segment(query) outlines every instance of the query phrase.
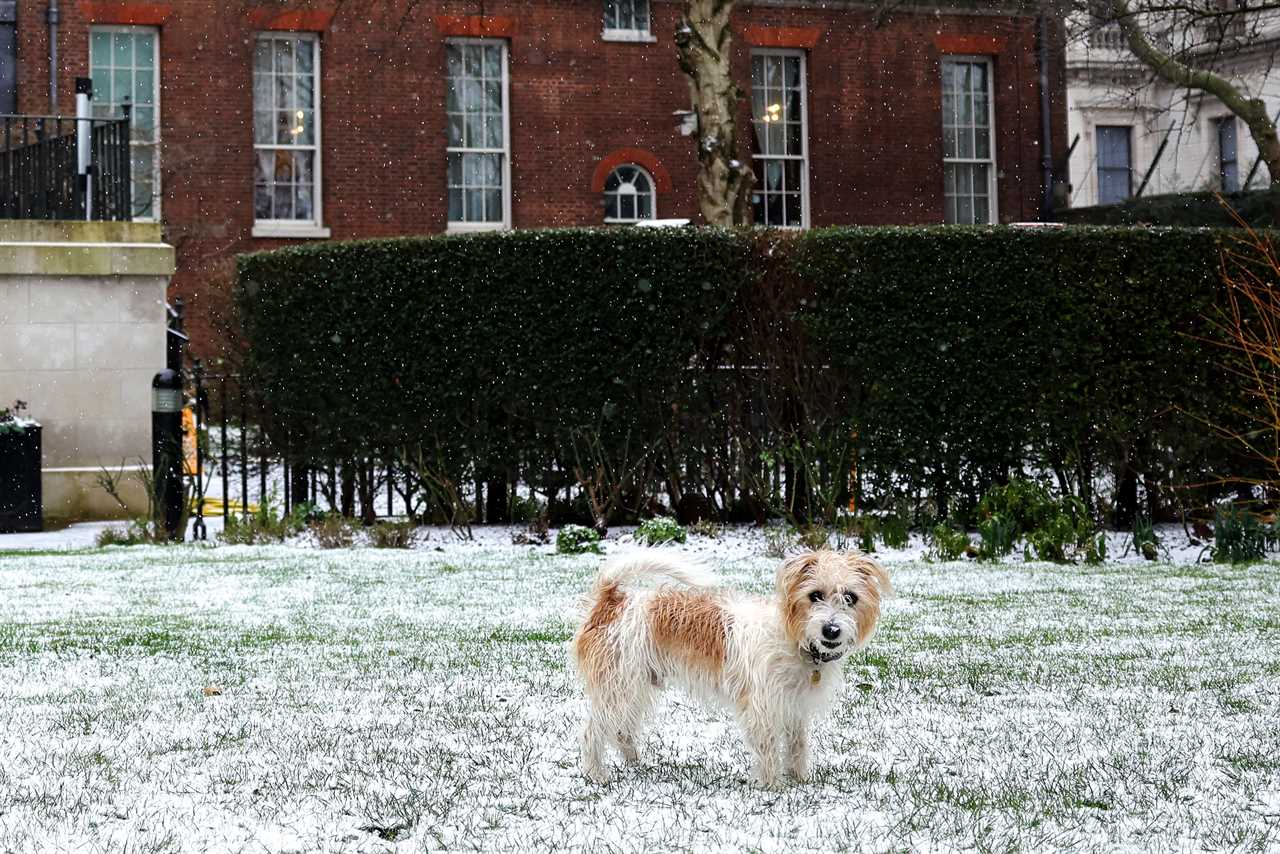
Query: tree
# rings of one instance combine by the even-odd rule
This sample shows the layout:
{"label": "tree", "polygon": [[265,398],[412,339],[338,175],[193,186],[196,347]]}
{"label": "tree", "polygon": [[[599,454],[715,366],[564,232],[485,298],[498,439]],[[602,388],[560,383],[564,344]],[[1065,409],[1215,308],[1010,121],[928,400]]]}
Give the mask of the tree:
{"label": "tree", "polygon": [[[1130,0],[1104,0],[1107,17],[1119,26],[1125,42],[1136,58],[1159,77],[1177,86],[1210,94],[1245,123],[1269,172],[1271,187],[1280,187],[1280,143],[1274,118],[1270,116],[1263,100],[1232,81],[1228,75],[1217,71],[1229,41],[1237,41],[1243,46],[1256,40],[1246,35],[1246,15],[1252,16],[1256,28],[1263,19],[1262,13],[1275,10],[1279,4],[1267,3],[1247,4],[1238,0],[1222,0],[1205,4],[1193,2],[1160,2],[1130,4]],[[1180,43],[1168,35],[1178,29],[1184,34]],[[1170,25],[1166,30],[1156,30],[1160,24]]]}
{"label": "tree", "polygon": [[734,0],[686,0],[685,12],[675,36],[680,68],[688,76],[697,122],[697,149],[700,166],[697,181],[697,192],[700,209],[707,224],[723,226],[750,225],[752,218],[751,195],[755,177],[750,165],[739,160],[737,154],[737,110],[744,92],[734,83],[731,72],[731,43],[730,19],[735,5]]}

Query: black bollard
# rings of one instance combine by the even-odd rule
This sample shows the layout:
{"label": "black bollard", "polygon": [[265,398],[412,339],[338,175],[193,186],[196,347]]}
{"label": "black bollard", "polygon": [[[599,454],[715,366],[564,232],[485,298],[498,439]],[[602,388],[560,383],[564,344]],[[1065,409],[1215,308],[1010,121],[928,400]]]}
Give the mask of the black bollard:
{"label": "black bollard", "polygon": [[183,457],[182,436],[183,385],[181,373],[171,369],[165,369],[154,376],[152,386],[153,512],[171,541],[183,541],[185,532],[180,530],[184,497],[182,466]]}

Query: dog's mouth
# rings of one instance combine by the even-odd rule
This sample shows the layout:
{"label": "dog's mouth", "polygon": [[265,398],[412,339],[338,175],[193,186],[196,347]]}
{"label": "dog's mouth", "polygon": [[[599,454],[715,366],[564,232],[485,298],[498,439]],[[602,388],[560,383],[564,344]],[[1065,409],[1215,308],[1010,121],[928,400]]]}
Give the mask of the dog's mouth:
{"label": "dog's mouth", "polygon": [[830,663],[838,660],[844,656],[845,652],[843,649],[836,650],[832,648],[839,644],[831,644],[822,640],[821,645],[826,649],[820,649],[817,645],[810,643],[807,651],[815,664],[820,663]]}

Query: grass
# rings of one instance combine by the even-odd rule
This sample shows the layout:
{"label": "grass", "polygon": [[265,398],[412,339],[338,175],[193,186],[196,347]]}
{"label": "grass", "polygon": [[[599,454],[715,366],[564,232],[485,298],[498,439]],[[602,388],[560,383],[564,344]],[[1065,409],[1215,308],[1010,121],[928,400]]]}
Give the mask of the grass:
{"label": "grass", "polygon": [[[1278,568],[912,564],[890,565],[898,595],[888,606],[880,635],[847,668],[848,685],[831,719],[816,732],[814,782],[764,792],[746,784],[747,757],[727,716],[675,695],[663,708],[635,766],[604,788],[587,783],[576,770],[576,738],[585,706],[563,657],[578,597],[600,558],[459,545],[444,552],[162,547],[68,553],[0,554],[0,851],[360,850],[906,850],[968,848],[979,851],[1274,850],[1280,846],[1280,572]],[[772,576],[773,559],[730,560],[719,571],[735,585],[764,591]]]}

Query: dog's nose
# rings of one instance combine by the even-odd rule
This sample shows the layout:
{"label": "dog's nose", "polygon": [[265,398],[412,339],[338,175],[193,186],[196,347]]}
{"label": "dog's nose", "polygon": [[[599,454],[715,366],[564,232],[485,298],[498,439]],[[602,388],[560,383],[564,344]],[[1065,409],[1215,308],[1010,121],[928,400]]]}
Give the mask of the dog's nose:
{"label": "dog's nose", "polygon": [[823,624],[822,633],[824,639],[831,641],[837,640],[842,632],[838,624],[832,623]]}

